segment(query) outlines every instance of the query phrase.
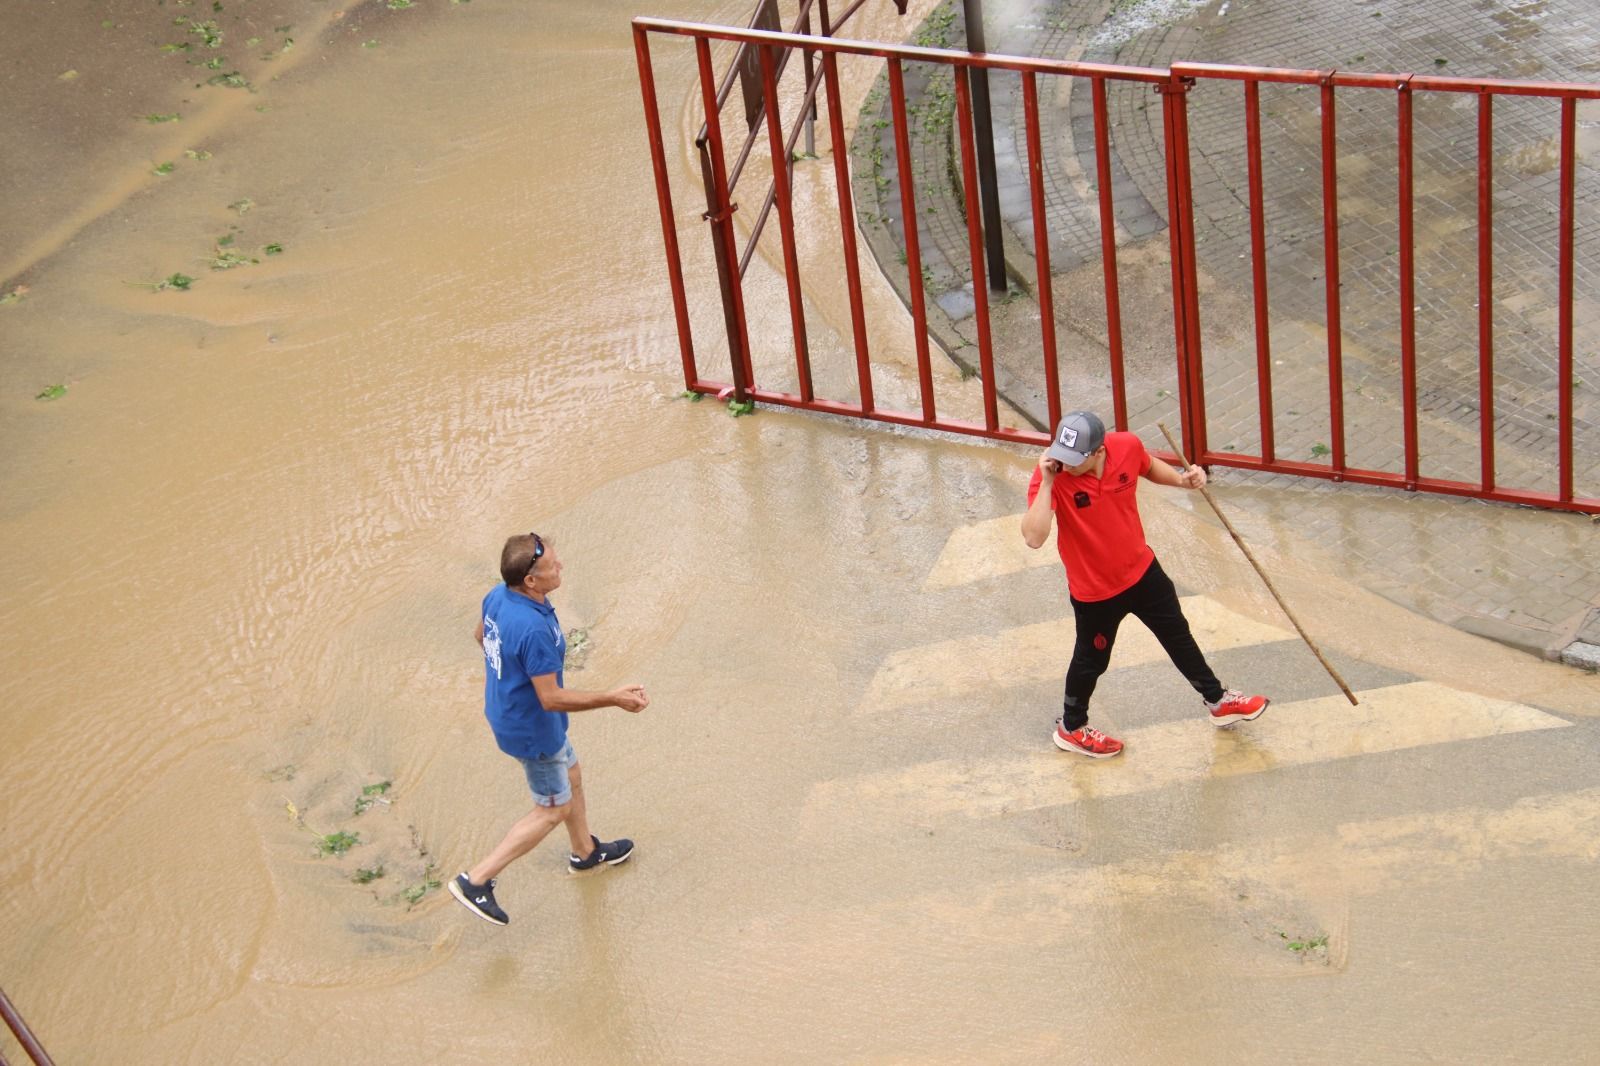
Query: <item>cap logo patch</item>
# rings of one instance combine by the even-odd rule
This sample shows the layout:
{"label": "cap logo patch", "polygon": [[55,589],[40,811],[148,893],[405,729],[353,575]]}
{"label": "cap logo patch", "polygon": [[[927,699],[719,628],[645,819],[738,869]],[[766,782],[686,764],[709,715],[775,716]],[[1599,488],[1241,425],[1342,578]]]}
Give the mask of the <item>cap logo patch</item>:
{"label": "cap logo patch", "polygon": [[1078,430],[1069,426],[1063,426],[1060,431],[1059,444],[1064,447],[1071,448],[1075,448],[1078,435]]}

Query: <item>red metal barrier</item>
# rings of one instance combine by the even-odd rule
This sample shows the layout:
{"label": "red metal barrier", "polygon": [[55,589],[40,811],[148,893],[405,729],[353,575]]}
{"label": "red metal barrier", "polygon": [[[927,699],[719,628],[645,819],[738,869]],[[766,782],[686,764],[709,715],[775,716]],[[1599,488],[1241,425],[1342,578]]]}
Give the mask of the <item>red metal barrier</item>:
{"label": "red metal barrier", "polygon": [[[1600,514],[1600,499],[1573,495],[1573,331],[1575,135],[1576,100],[1600,98],[1600,86],[1328,71],[1319,72],[1175,62],[1171,68],[1175,78],[1244,82],[1251,176],[1250,210],[1253,235],[1257,360],[1260,370],[1262,451],[1258,456],[1200,448],[1194,461]],[[1493,96],[1546,97],[1560,102],[1559,159],[1556,421],[1558,434],[1555,493],[1501,486],[1496,475],[1493,321]],[[1478,388],[1480,473],[1477,482],[1424,476],[1420,467],[1416,333],[1416,244],[1414,231],[1413,101],[1417,93],[1472,93],[1477,95]],[[1323,199],[1331,464],[1285,461],[1274,454],[1267,332],[1269,309],[1265,281],[1257,88],[1264,83],[1318,85],[1321,96]],[[1396,471],[1356,468],[1347,464],[1345,398],[1340,297],[1341,286],[1335,105],[1337,89],[1385,90],[1396,94],[1400,351],[1403,469]],[[1188,355],[1190,378],[1198,384],[1204,377],[1198,338]],[[1185,407],[1185,422],[1199,423],[1198,438],[1204,441],[1205,407]]]}
{"label": "red metal barrier", "polygon": [[[733,384],[701,378],[695,365],[681,255],[676,234],[650,49],[651,34],[692,38],[699,49],[706,41],[727,41],[787,50],[798,49],[808,58],[820,55],[834,145],[844,145],[837,76],[837,55],[869,56],[888,60],[897,162],[905,174],[910,172],[909,129],[905,106],[902,64],[915,61],[955,68],[959,111],[969,114],[964,70],[973,67],[1014,71],[1020,74],[1087,77],[1097,82],[1095,125],[1103,147],[1106,123],[1104,80],[1128,80],[1154,85],[1171,80],[1166,72],[1133,67],[961,53],[911,46],[900,46],[636,17],[632,24],[664,230],[673,231],[666,241],[669,281],[678,318],[687,389],[703,393],[733,392]],[[854,214],[843,150],[835,150],[835,163],[860,400],[852,402],[807,395],[809,371],[800,366],[801,395],[764,387],[751,377],[743,394],[756,401],[898,424],[1020,442],[1043,443],[1048,434],[1001,424],[994,375],[986,286],[976,284],[984,398],[984,422],[974,423],[939,416],[927,349],[925,297],[921,284],[922,260],[916,238],[915,188],[902,182],[902,208],[907,230],[907,254],[921,405],[920,413],[885,409],[875,403],[856,256]],[[1050,381],[1051,418],[1060,410],[1052,320],[1047,327],[1045,379]],[[1104,243],[1108,274],[1108,313],[1114,332],[1121,330],[1114,278],[1115,237]],[[964,181],[970,191],[976,182],[970,120],[960,122]],[[1113,343],[1111,373],[1118,398],[1117,425],[1127,428],[1121,389],[1120,338]],[[968,222],[974,270],[983,271],[982,223],[972,211]],[[1111,203],[1109,171],[1101,180],[1103,221],[1109,226]],[[710,70],[701,62],[701,94],[710,108],[714,100]],[[1030,169],[1040,165],[1036,113],[1030,143]],[[1040,211],[1034,225],[1042,247],[1048,248],[1048,234]],[[1048,299],[1048,259],[1041,268],[1040,292]],[[794,278],[799,266],[785,262],[786,281]],[[811,83],[802,106],[803,114],[818,86]]]}
{"label": "red metal barrier", "polygon": [[[1039,131],[1038,78],[1086,78],[1091,94],[1112,413],[1116,427],[1127,429],[1129,416],[1108,132],[1108,82],[1142,82],[1160,93],[1173,294],[1175,373],[1184,448],[1197,462],[1600,513],[1600,499],[1573,496],[1573,331],[1576,99],[1600,99],[1600,87],[1593,86],[1176,63],[1166,70],[959,52],[846,40],[830,36],[825,7],[823,37],[638,18],[633,27],[686,384],[694,392],[726,392],[765,403],[1012,441],[1042,444],[1048,435],[1001,424],[979,211],[966,212],[974,311],[982,381],[983,422],[972,423],[940,417],[930,362],[915,198],[903,66],[914,61],[950,68],[954,83],[957,161],[967,202],[978,202],[967,71],[974,68],[1015,72],[1020,77],[1041,324],[1042,376],[1048,421],[1057,421],[1062,405]],[[1557,377],[1559,437],[1555,493],[1503,486],[1496,472],[1492,298],[1493,96],[1550,97],[1560,101]],[[1413,103],[1417,93],[1477,94],[1478,381],[1480,478],[1472,482],[1426,475],[1419,445]],[[1384,470],[1352,466],[1347,453],[1336,105],[1340,90],[1385,90],[1397,96],[1399,365],[1402,469]],[[1328,462],[1316,463],[1283,459],[1275,429],[1266,221],[1269,176],[1263,167],[1260,88],[1265,83],[1314,87],[1320,101],[1322,276],[1326,318]],[[1250,290],[1254,303],[1254,390],[1260,454],[1209,447],[1189,123],[1190,96],[1210,84],[1242,82],[1248,188]],[[759,225],[739,260],[728,220],[736,206],[729,198],[708,46],[718,40],[757,48],[766,101],[775,101],[787,55],[799,49],[809,72],[820,57],[821,76],[811,76],[789,136],[776,106],[766,112],[775,181],[760,219],[777,200],[799,395],[757,383],[750,355],[739,276],[753,252]],[[875,400],[857,254],[837,62],[839,55],[885,59],[895,158],[901,174],[900,197],[920,402],[917,413],[883,409]],[[697,368],[650,56],[651,35],[691,38],[696,49],[707,128],[718,255],[732,267],[733,384],[702,379]],[[788,175],[796,136],[820,86],[826,92],[859,398],[856,402],[815,396],[803,311]]]}

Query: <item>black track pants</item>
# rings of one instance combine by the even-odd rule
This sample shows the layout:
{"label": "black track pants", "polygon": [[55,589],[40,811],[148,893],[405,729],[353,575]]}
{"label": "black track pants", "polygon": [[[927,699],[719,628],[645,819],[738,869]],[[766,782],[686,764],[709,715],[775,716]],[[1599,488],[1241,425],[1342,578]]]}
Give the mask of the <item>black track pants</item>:
{"label": "black track pants", "polygon": [[1065,680],[1063,726],[1069,733],[1087,723],[1089,702],[1098,680],[1108,667],[1120,623],[1130,614],[1139,619],[1156,637],[1176,667],[1208,703],[1220,699],[1224,691],[1193,638],[1172,582],[1156,559],[1137,583],[1110,599],[1090,603],[1072,599],[1077,632],[1075,647]]}

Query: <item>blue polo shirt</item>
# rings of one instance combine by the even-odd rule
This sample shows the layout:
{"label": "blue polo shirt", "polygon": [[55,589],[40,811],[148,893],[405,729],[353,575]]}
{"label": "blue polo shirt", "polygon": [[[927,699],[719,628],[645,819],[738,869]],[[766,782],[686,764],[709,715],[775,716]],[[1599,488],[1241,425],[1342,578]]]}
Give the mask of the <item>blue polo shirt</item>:
{"label": "blue polo shirt", "polygon": [[568,714],[544,710],[532,685],[532,677],[555,673],[558,686],[562,684],[566,641],[554,609],[547,599],[542,603],[499,584],[482,600],[483,652],[486,666],[485,713],[501,751],[521,759],[560,753],[566,741]]}

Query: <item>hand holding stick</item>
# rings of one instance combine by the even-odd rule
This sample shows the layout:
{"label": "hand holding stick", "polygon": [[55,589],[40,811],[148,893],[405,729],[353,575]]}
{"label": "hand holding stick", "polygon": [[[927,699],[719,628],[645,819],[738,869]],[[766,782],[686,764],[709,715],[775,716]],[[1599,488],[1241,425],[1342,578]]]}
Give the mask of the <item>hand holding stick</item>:
{"label": "hand holding stick", "polygon": [[[1328,662],[1301,626],[1243,540],[1218,507],[1207,488],[1201,486],[1199,490],[1262,580],[1297,632],[1352,705],[1358,705],[1358,701],[1346,683]],[[1157,423],[1184,469],[1191,467],[1180,447],[1164,423]]]}

